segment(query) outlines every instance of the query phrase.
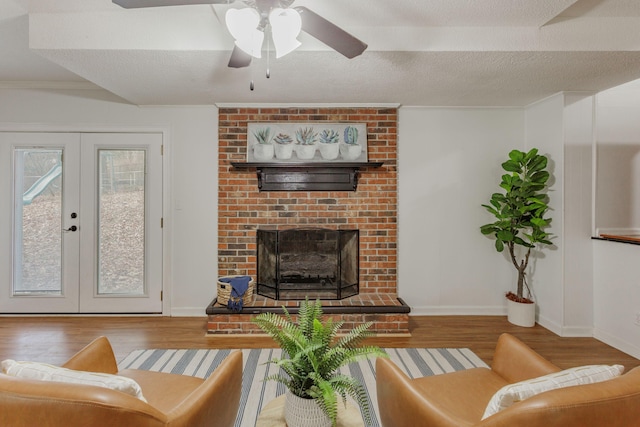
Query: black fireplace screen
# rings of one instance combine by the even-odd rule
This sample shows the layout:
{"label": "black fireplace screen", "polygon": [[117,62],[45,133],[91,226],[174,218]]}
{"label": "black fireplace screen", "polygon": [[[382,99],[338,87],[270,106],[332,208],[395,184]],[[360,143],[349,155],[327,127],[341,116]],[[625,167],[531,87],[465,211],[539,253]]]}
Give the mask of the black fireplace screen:
{"label": "black fireplace screen", "polygon": [[358,294],[359,288],[359,230],[334,230],[314,228],[283,230],[257,230],[257,294],[278,300],[317,299],[342,299]]}

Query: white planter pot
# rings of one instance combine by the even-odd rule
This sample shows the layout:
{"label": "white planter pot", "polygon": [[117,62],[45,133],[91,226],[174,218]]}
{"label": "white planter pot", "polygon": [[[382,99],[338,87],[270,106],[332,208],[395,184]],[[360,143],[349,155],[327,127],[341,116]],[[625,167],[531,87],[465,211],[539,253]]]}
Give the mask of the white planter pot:
{"label": "white planter pot", "polygon": [[345,144],[340,146],[340,152],[345,160],[355,160],[360,157],[362,150],[362,146],[358,144],[354,145],[355,144]]}
{"label": "white planter pot", "polygon": [[315,155],[316,147],[315,145],[297,145],[296,148],[296,154],[299,159],[304,160],[308,160],[312,159]]}
{"label": "white planter pot", "polygon": [[336,143],[321,143],[319,147],[320,147],[320,152],[323,159],[328,160],[335,160],[339,155],[339,145]]}
{"label": "white planter pot", "polygon": [[285,420],[288,427],[332,427],[331,421],[317,404],[314,399],[304,399],[296,396],[288,390],[285,392]]}
{"label": "white planter pot", "polygon": [[530,327],[535,326],[535,319],[536,303],[519,303],[506,298],[507,304],[507,317],[509,322],[517,326]]}
{"label": "white planter pot", "polygon": [[274,155],[274,146],[271,144],[254,144],[254,158],[259,161],[264,161],[271,160]]}
{"label": "white planter pot", "polygon": [[291,144],[275,144],[275,155],[277,159],[284,160],[290,159],[292,157],[293,149],[293,145]]}

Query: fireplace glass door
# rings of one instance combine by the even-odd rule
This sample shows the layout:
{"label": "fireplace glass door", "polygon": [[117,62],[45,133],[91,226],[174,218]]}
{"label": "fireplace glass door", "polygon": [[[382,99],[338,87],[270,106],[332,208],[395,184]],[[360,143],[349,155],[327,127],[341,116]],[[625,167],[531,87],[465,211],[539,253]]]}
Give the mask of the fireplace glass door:
{"label": "fireplace glass door", "polygon": [[257,293],[277,300],[319,299],[343,299],[357,294],[359,286],[359,230],[334,230],[315,228],[272,230],[257,230]]}

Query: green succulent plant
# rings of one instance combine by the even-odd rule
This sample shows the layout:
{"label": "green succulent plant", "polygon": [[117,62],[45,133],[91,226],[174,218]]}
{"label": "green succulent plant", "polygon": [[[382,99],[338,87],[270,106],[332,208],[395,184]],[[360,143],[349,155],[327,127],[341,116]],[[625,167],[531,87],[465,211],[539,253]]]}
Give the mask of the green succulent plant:
{"label": "green succulent plant", "polygon": [[357,127],[349,126],[345,128],[344,133],[344,140],[346,144],[355,145],[357,144],[358,138],[358,131]]}
{"label": "green succulent plant", "polygon": [[286,145],[291,144],[293,141],[291,137],[289,135],[280,133],[279,134],[275,136],[274,140],[277,144]]}
{"label": "green succulent plant", "polygon": [[318,133],[314,131],[312,127],[308,128],[301,128],[296,131],[296,138],[297,144],[302,145],[314,145],[317,140]]}
{"label": "green succulent plant", "polygon": [[286,386],[290,392],[299,397],[315,399],[319,406],[335,426],[337,418],[338,402],[337,395],[340,395],[344,405],[349,394],[360,406],[365,416],[365,424],[370,425],[371,418],[367,395],[363,385],[355,378],[337,372],[339,368],[353,362],[373,356],[380,357],[389,357],[382,349],[372,346],[358,346],[364,339],[372,335],[367,329],[373,324],[369,322],[359,325],[345,335],[338,338],[336,334],[345,322],[329,319],[322,323],[322,310],[320,301],[311,302],[307,299],[301,302],[297,324],[284,306],[284,317],[273,313],[261,313],[252,320],[265,332],[273,338],[289,357],[275,358],[266,363],[272,363],[281,368],[286,374],[269,376],[266,380],[274,380]]}
{"label": "green succulent plant", "polygon": [[[544,216],[548,210],[548,196],[544,193],[550,174],[546,170],[548,160],[546,156],[538,154],[538,150],[534,148],[527,152],[514,150],[509,153],[509,159],[502,164],[502,168],[509,173],[502,175],[500,186],[505,192],[492,194],[489,205],[481,205],[497,218],[495,222],[484,225],[480,227],[482,234],[495,236],[495,247],[498,252],[502,252],[504,248],[508,248],[510,259],[518,273],[518,279],[516,291],[516,301],[521,302],[525,300],[524,289],[527,288],[526,300],[530,298],[530,292],[526,280],[526,271],[531,251],[536,245],[553,245],[549,238],[552,235],[544,230],[550,225],[551,219]],[[517,245],[526,249],[522,257],[518,260],[516,249]]]}
{"label": "green succulent plant", "polygon": [[332,144],[339,143],[340,136],[338,132],[334,130],[332,130],[326,129],[328,130],[323,130],[320,134],[320,142],[326,144]]}
{"label": "green succulent plant", "polygon": [[267,128],[262,128],[255,131],[254,132],[254,136],[259,144],[271,144],[272,140],[271,130],[270,127],[265,127]]}

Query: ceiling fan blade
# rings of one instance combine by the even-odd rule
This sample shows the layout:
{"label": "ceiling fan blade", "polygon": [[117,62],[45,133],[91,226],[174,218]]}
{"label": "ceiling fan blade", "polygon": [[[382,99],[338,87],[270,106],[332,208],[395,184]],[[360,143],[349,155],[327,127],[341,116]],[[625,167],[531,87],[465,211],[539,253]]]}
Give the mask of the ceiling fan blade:
{"label": "ceiling fan blade", "polygon": [[228,66],[232,68],[241,68],[249,66],[251,63],[252,57],[248,54],[236,46],[234,46],[229,62]]}
{"label": "ceiling fan blade", "polygon": [[319,15],[305,7],[302,6],[293,8],[299,12],[302,19],[302,29],[309,34],[327,45],[348,58],[353,58],[363,53],[368,45]]}
{"label": "ceiling fan blade", "polygon": [[185,5],[208,4],[223,4],[232,3],[236,0],[112,0],[112,2],[126,9],[137,8],[157,7],[170,6]]}

